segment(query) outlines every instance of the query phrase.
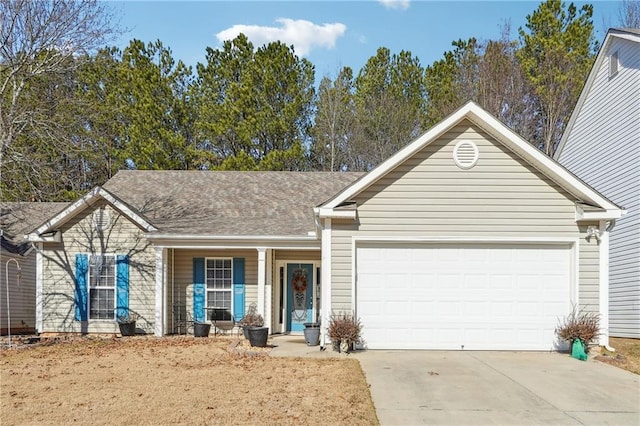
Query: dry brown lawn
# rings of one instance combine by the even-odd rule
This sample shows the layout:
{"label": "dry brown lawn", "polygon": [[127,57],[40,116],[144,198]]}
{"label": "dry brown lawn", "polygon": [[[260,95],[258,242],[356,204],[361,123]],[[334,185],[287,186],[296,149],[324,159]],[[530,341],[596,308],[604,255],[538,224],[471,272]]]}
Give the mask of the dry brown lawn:
{"label": "dry brown lawn", "polygon": [[610,344],[617,352],[610,352],[605,349],[602,349],[601,354],[595,357],[598,360],[607,363],[632,372],[636,374],[640,374],[640,339],[620,338],[612,338],[610,340]]}
{"label": "dry brown lawn", "polygon": [[153,425],[176,424],[374,424],[378,423],[368,387],[358,361],[354,359],[271,358],[264,352],[255,355],[231,349],[229,338],[195,339],[191,337],[162,338],[135,337],[106,339],[83,339],[26,348],[2,350],[0,356],[0,424],[146,424]]}

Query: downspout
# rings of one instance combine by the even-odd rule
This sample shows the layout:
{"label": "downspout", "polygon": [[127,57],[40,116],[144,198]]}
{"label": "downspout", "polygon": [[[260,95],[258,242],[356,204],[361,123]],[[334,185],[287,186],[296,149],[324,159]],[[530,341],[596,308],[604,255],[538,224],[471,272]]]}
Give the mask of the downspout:
{"label": "downspout", "polygon": [[615,349],[609,346],[609,294],[610,290],[609,285],[609,232],[615,225],[615,220],[608,221],[599,221],[599,237],[598,241],[599,249],[599,301],[600,323],[602,331],[600,345],[606,348],[608,351],[615,352]]}

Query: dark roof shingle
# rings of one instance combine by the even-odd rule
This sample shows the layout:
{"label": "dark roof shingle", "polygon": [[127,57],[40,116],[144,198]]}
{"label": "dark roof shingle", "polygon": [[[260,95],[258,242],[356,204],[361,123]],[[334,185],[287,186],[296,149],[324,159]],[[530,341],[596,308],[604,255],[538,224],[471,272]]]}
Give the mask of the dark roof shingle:
{"label": "dark roof shingle", "polygon": [[262,172],[208,171],[120,171],[102,187],[128,204],[157,227],[159,233],[213,236],[306,236],[315,229],[312,209],[358,179],[364,173],[320,172]]}

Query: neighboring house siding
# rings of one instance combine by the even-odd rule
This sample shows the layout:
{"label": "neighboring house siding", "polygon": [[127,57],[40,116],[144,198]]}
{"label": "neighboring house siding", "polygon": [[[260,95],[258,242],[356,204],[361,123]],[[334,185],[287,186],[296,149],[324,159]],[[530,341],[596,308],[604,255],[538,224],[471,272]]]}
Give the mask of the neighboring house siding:
{"label": "neighboring house siding", "polygon": [[[598,306],[598,248],[595,240],[586,241],[575,221],[575,206],[573,197],[471,123],[465,120],[402,164],[356,197],[358,222],[332,221],[332,310],[352,310],[352,236],[391,237],[432,237],[489,238],[512,237],[534,238],[555,237],[580,240],[578,249],[580,259],[579,288],[581,305],[597,312]],[[473,140],[477,145],[481,154],[478,164],[470,170],[462,170],[455,165],[452,156],[454,145],[461,139]]]}
{"label": "neighboring house siding", "polygon": [[66,332],[111,333],[118,332],[118,327],[114,320],[90,320],[86,323],[74,320],[75,255],[81,253],[92,254],[123,254],[129,256],[129,309],[141,315],[135,326],[151,334],[154,330],[155,314],[155,250],[144,236],[144,231],[107,205],[106,209],[110,214],[110,227],[100,236],[95,230],[92,219],[93,209],[87,209],[76,216],[62,227],[62,244],[45,244],[43,255],[43,333],[57,333]]}
{"label": "neighboring house siding", "polygon": [[173,266],[175,273],[169,276],[168,283],[168,295],[173,294],[173,299],[168,303],[179,305],[183,304],[187,306],[187,311],[193,313],[193,292],[192,288],[193,280],[193,258],[245,258],[245,311],[254,302],[257,306],[258,258],[257,250],[208,250],[204,249],[198,250],[183,250],[177,249],[174,251],[175,257]]}
{"label": "neighboring house siding", "polygon": [[[615,336],[640,338],[640,110],[640,43],[612,36],[610,44],[600,54],[603,58],[593,81],[579,110],[575,112],[573,125],[565,137],[564,146],[557,159],[571,171],[617,204],[626,208],[628,213],[617,221],[610,238],[610,335]],[[618,51],[620,67],[617,75],[609,78],[609,63],[610,53]]]}
{"label": "neighboring house siding", "polygon": [[[6,278],[8,278],[9,302],[9,308],[11,319],[11,334],[26,332],[31,332],[35,330],[35,252],[31,251],[28,255],[22,256],[4,251],[0,249],[0,282],[3,284],[0,289],[0,329],[2,334],[8,333],[7,320],[6,285],[7,283]],[[21,269],[20,278],[18,281],[16,263],[11,259],[15,259],[18,263]]]}

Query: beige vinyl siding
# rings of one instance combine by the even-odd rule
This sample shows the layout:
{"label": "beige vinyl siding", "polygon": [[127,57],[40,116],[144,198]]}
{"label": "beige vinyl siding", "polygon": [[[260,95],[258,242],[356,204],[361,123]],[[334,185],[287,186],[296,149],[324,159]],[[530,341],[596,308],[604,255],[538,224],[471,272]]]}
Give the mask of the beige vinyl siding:
{"label": "beige vinyl siding", "polygon": [[[591,86],[587,87],[586,97],[566,138],[564,147],[559,156],[559,161],[579,177],[616,203],[626,208],[628,213],[618,220],[610,236],[610,266],[609,270],[610,288],[610,332],[612,336],[640,338],[640,166],[640,95],[640,43],[613,36],[610,42],[599,55],[604,55]],[[620,65],[618,75],[609,78],[609,57],[613,51],[618,51]]]}
{"label": "beige vinyl siding", "polygon": [[[573,240],[581,235],[575,220],[574,198],[470,122],[466,119],[355,197],[358,206],[356,222],[332,220],[332,309],[337,310],[352,310],[352,238],[365,236],[382,238],[453,237],[471,240],[476,237],[500,239],[504,237],[530,239],[549,237]],[[597,295],[597,246],[595,241],[589,243],[581,239],[579,256],[588,260],[595,251],[596,262],[580,272],[580,294]],[[461,139],[471,140],[477,144],[480,154],[478,164],[470,170],[462,170],[455,165],[452,157],[454,145]]]}
{"label": "beige vinyl siding", "polygon": [[[169,302],[169,305],[185,305],[188,312],[193,316],[193,258],[245,258],[245,311],[253,303],[257,304],[258,260],[257,250],[209,250],[205,249],[191,250],[176,249],[174,252],[175,257],[173,265],[175,273],[168,279],[168,291],[172,298]],[[168,332],[173,332],[172,327],[171,318],[169,318],[169,328]]]}
{"label": "beige vinyl siding", "polygon": [[[9,292],[9,305],[11,320],[10,326],[12,335],[13,334],[35,331],[35,250],[24,256],[6,252],[0,248],[0,281],[2,285],[0,288],[0,332],[7,335],[8,329],[7,306],[6,299],[7,283]],[[18,268],[13,260],[17,261],[21,271],[19,280],[17,274]],[[8,282],[4,280],[8,278]]]}
{"label": "beige vinyl siding", "polygon": [[275,261],[321,261],[321,254],[319,250],[275,250]]}
{"label": "beige vinyl siding", "polygon": [[96,333],[114,333],[119,330],[114,320],[89,320],[86,324],[86,329],[82,328],[83,323],[74,320],[75,306],[74,298],[75,284],[75,255],[80,253],[89,254],[94,253],[98,254],[129,255],[129,308],[141,316],[136,326],[148,333],[153,333],[155,318],[155,250],[144,236],[144,232],[127,218],[107,205],[111,218],[111,225],[104,233],[102,239],[94,229],[92,215],[94,210],[90,208],[79,214],[61,228],[63,243],[55,244],[49,243],[44,245],[43,261],[43,333],[81,332]]}

